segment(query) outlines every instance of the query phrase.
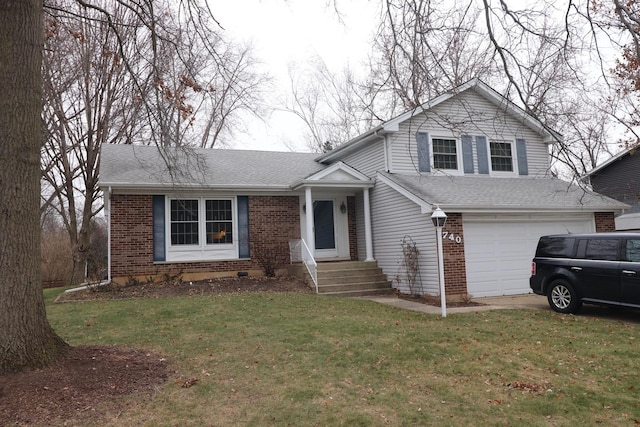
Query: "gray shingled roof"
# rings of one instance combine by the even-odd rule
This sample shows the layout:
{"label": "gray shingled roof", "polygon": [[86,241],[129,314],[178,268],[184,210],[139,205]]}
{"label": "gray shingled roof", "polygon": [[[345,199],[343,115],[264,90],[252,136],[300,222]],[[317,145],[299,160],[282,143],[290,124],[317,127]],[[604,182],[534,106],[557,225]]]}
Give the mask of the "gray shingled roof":
{"label": "gray shingled roof", "polygon": [[162,152],[155,146],[127,145],[114,144],[102,146],[100,169],[100,187],[141,187],[148,188],[169,185],[189,187],[222,188],[288,189],[291,185],[327,167],[316,162],[317,153],[301,153],[237,150],[217,149],[172,149]]}
{"label": "gray shingled roof", "polygon": [[628,205],[579,187],[558,179],[544,178],[500,178],[455,176],[418,176],[402,175],[379,172],[385,177],[424,201],[428,204],[464,210],[490,208],[494,210],[506,209],[511,210],[525,209],[530,210],[578,210],[593,211],[602,210],[606,211],[626,209]]}

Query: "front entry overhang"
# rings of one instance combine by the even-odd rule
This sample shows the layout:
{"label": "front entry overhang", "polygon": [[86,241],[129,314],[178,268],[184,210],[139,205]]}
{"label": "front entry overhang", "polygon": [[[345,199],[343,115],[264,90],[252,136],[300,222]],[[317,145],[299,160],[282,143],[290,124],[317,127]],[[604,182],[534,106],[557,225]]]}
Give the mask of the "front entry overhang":
{"label": "front entry overhang", "polygon": [[[311,207],[317,195],[321,199],[322,195],[331,194],[340,195],[362,193],[365,235],[366,261],[374,261],[373,253],[371,220],[369,196],[369,189],[375,185],[373,180],[342,162],[337,162],[327,168],[308,177],[292,186],[293,191],[304,190],[304,206]],[[314,209],[304,209],[305,217],[303,235],[307,245],[314,256],[316,244],[315,237]]]}

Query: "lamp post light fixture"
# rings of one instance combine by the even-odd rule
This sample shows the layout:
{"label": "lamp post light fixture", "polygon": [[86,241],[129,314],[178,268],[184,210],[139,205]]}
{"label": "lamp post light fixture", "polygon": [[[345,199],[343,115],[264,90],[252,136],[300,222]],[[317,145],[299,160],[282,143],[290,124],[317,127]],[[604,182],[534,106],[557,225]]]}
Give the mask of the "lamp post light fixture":
{"label": "lamp post light fixture", "polygon": [[446,318],[446,301],[445,288],[444,273],[443,252],[442,229],[446,222],[447,216],[437,205],[436,208],[432,214],[431,217],[434,227],[436,227],[437,237],[438,267],[438,272],[440,291],[441,303],[442,317]]}

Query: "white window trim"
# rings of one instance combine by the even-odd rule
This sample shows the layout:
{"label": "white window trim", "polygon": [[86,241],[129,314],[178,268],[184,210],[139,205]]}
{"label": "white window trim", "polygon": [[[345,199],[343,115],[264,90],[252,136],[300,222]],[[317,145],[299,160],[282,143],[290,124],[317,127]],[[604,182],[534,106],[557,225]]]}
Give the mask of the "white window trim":
{"label": "white window trim", "polygon": [[[166,261],[206,261],[229,260],[239,259],[238,237],[238,224],[237,201],[235,196],[219,196],[215,195],[197,196],[189,196],[165,197],[165,221]],[[171,240],[171,200],[198,200],[198,214],[199,228],[198,245],[172,245]],[[232,212],[232,224],[233,242],[224,244],[206,244],[206,215],[205,210],[206,200],[230,200]]]}
{"label": "white window trim", "polygon": [[[519,172],[518,173],[517,149],[515,139],[513,140],[489,139],[491,138],[486,137],[487,150],[488,158],[488,165],[491,176],[502,177],[511,177],[518,176]],[[511,151],[512,171],[494,171],[492,165],[491,142],[504,143],[509,143],[511,146]]]}
{"label": "white window trim", "polygon": [[[462,154],[462,144],[461,139],[451,135],[445,135],[439,134],[433,135],[429,134],[430,163],[432,174],[437,175],[464,175],[463,163]],[[441,169],[435,168],[435,163],[434,159],[435,155],[433,147],[433,139],[440,139],[455,140],[456,144],[456,155],[457,169]]]}

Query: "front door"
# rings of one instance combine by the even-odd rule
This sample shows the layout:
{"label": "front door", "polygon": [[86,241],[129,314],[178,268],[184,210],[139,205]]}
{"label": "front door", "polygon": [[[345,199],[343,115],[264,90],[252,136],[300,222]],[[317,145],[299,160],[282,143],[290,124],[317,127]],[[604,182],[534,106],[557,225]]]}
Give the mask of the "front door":
{"label": "front door", "polygon": [[313,202],[314,224],[315,249],[316,257],[337,257],[335,233],[334,208],[334,202],[331,200],[317,200]]}

